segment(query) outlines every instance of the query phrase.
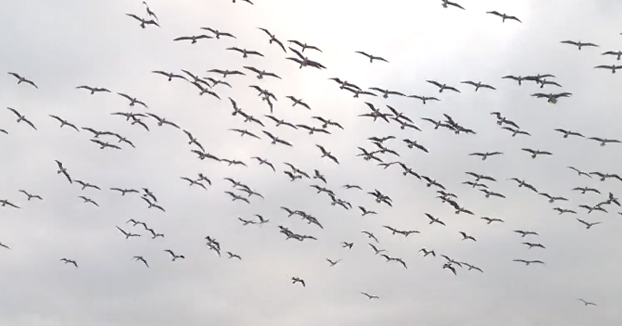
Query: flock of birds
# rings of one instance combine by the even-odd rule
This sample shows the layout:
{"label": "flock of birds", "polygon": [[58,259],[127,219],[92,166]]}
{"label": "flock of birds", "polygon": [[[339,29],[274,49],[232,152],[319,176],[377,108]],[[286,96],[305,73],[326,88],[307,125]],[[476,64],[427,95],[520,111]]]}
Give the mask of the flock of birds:
{"label": "flock of birds", "polygon": [[[305,123],[297,123],[285,120],[275,113],[275,103],[285,101],[292,107],[298,107],[313,112],[311,103],[294,96],[279,98],[271,91],[259,85],[264,78],[283,79],[277,74],[246,63],[238,70],[210,69],[208,78],[182,68],[177,72],[154,70],[153,74],[163,76],[166,81],[180,81],[198,90],[199,95],[208,95],[229,105],[231,116],[239,117],[240,126],[229,128],[230,132],[276,145],[293,147],[293,142],[279,137],[279,128],[299,130],[309,134],[330,134],[347,130],[346,126],[327,117],[311,114]],[[476,215],[450,188],[433,177],[416,172],[407,162],[399,160],[398,141],[407,147],[429,155],[434,150],[412,139],[425,128],[419,126],[417,120],[428,123],[432,130],[446,129],[455,134],[478,134],[446,113],[441,118],[413,117],[389,105],[362,101],[361,106],[367,110],[358,117],[389,123],[409,132],[408,137],[374,136],[367,138],[367,145],[358,147],[357,157],[386,170],[394,166],[404,175],[422,182],[441,203],[448,205],[458,214]],[[319,194],[325,194],[326,203],[365,216],[378,214],[378,206],[393,207],[393,197],[377,189],[366,189],[356,184],[334,185],[318,168],[307,172],[288,162],[281,163],[255,154],[248,159],[267,169],[265,173],[279,173],[293,182],[307,182]],[[249,167],[251,162],[214,155],[189,131],[162,116],[150,112],[147,102],[125,93],[98,86],[80,85],[77,89],[91,95],[111,94],[125,100],[130,110],[111,113],[131,125],[149,131],[155,126],[166,126],[184,133],[191,152],[199,159]],[[622,205],[614,193],[587,186],[570,189],[583,194],[592,193],[600,197],[591,204],[572,205],[567,197],[557,194],[549,194],[520,178],[510,178],[520,188],[526,189],[548,201],[559,214],[577,215],[581,208],[586,215],[606,213]],[[147,187],[133,189],[108,186],[104,188],[72,174],[73,163],[56,160],[57,174],[66,182],[77,186],[86,193],[78,198],[88,205],[99,207],[95,197],[86,196],[88,190],[113,191],[122,196],[137,196],[147,208],[167,212],[157,195]],[[330,82],[357,99],[363,96],[374,98],[404,97],[418,100],[423,104],[441,101],[445,92],[462,93],[460,87],[433,80],[426,81],[437,89],[435,96],[406,93],[377,87],[365,88],[343,78],[331,77]],[[266,28],[258,28],[267,37],[267,43],[286,54],[285,60],[293,62],[300,68],[328,69],[317,58],[323,51],[320,47],[296,40],[280,40]],[[74,124],[69,119],[49,114],[61,127],[91,135],[90,141],[102,149],[123,150],[136,144],[119,133]],[[239,105],[234,98],[221,96],[220,87],[232,88],[238,81],[233,76],[255,77],[256,83],[248,86],[256,91],[261,102],[266,104],[264,114],[255,115]],[[257,214],[252,218],[237,217],[242,226],[276,224],[275,228],[286,239],[301,241],[319,240],[317,236],[301,233],[274,221],[282,217],[268,217]],[[503,194],[492,189],[499,179],[483,173],[464,171],[468,179],[463,184],[482,193],[485,198],[506,198]],[[250,205],[264,196],[242,181],[228,177],[223,179],[232,187],[224,192],[231,201]],[[408,259],[391,255],[390,251],[380,246],[382,235],[368,230],[360,230],[366,241],[360,240],[360,244],[387,261],[408,268]],[[7,134],[28,132],[28,127],[36,132],[39,121],[32,121],[18,108],[6,107],[16,120],[3,117],[0,132]],[[115,226],[120,236],[128,239],[146,236],[133,228],[145,231],[153,240],[166,235],[152,228],[144,221],[129,219],[126,226]],[[531,82],[541,88],[562,87],[552,74],[508,75],[500,79],[517,81],[518,86]],[[439,268],[458,277],[463,270],[484,273],[483,267],[439,253],[442,258]],[[210,27],[201,27],[202,34],[176,37],[173,41],[194,43],[211,39],[236,39],[236,35]],[[26,210],[31,201],[43,201],[46,196],[22,189],[16,189],[23,196],[0,200],[1,207]],[[496,124],[513,136],[532,136],[502,112],[490,112]],[[144,1],[145,14],[126,13],[128,17],[138,21],[141,28],[161,27],[158,17]],[[297,216],[312,227],[324,228],[320,219],[302,210],[282,205],[283,217]],[[618,140],[595,136],[586,136],[577,131],[556,128],[563,138],[575,137],[588,139],[601,146],[621,142]],[[261,51],[234,46],[224,50],[238,55],[246,62],[253,62],[251,58],[268,56],[269,47]],[[201,173],[179,178],[190,185],[206,190],[218,181]],[[622,179],[618,174],[583,170],[568,166],[578,177],[594,180]],[[514,229],[526,248],[546,249],[537,239],[538,231]],[[223,253],[230,259],[243,260],[242,255],[222,249],[219,241],[209,234],[205,239],[206,247],[219,256]],[[324,144],[316,144],[317,157],[339,165],[341,157]],[[554,104],[561,98],[571,97],[573,93],[563,92],[539,92],[530,94]],[[34,79],[16,72],[8,72],[20,87],[40,88]],[[344,193],[359,192],[372,198],[374,205],[365,205],[345,200]],[[479,81],[466,80],[461,82],[476,92],[497,90],[496,86]],[[387,234],[407,237],[421,231],[400,229],[387,225],[382,225]],[[550,151],[534,148],[521,148],[524,153],[534,159],[554,155]],[[443,227],[450,222],[426,212],[422,217],[433,227]],[[390,63],[386,58],[363,51],[354,51],[358,55],[366,57],[370,63]],[[579,50],[598,47],[595,43],[565,40],[560,43],[574,46]],[[469,153],[483,161],[505,154],[498,151]],[[545,265],[543,260],[517,257],[514,262],[528,266]],[[487,14],[500,17],[502,22],[511,21],[522,23],[520,18],[490,10]],[[174,262],[186,259],[184,255],[163,247],[163,252]],[[602,222],[577,217],[576,221],[589,230]],[[313,283],[297,275],[291,275],[291,282],[304,287]],[[474,235],[463,229],[456,236],[465,241],[478,241]],[[489,225],[504,223],[502,218],[481,216],[481,220]],[[418,248],[423,257],[437,257],[437,252],[428,248]],[[137,255],[132,258],[147,268],[151,266],[147,257]],[[594,67],[616,72],[622,65],[604,64]],[[60,257],[61,262],[79,268],[79,262],[69,257]],[[622,51],[606,51],[601,54],[620,60]],[[344,241],[339,245],[346,250],[352,249],[359,241]],[[466,9],[457,3],[442,0],[442,6]],[[325,258],[331,268],[341,263],[342,259]],[[361,290],[361,295],[372,301],[381,297]],[[14,245],[0,242],[0,246],[7,250],[13,249]],[[578,298],[585,306],[597,304]]]}

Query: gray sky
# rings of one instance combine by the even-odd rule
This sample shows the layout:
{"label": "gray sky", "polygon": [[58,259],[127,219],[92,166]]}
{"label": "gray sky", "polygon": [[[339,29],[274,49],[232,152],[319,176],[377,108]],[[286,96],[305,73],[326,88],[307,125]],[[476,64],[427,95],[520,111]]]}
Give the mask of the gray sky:
{"label": "gray sky", "polygon": [[[587,137],[622,138],[618,131],[622,115],[616,105],[622,81],[608,71],[593,69],[595,65],[620,63],[601,52],[622,49],[619,22],[622,3],[611,1],[512,1],[458,1],[467,9],[442,8],[441,1],[342,1],[256,0],[254,6],[223,0],[197,1],[149,1],[162,26],[143,28],[125,13],[147,16],[142,1],[14,0],[0,12],[1,71],[19,73],[38,84],[38,90],[7,75],[0,79],[0,106],[16,108],[38,127],[34,131],[7,110],[0,111],[0,145],[3,174],[0,195],[22,209],[0,208],[0,241],[12,249],[0,251],[0,325],[122,326],[199,325],[433,325],[618,325],[621,317],[622,286],[617,276],[621,209],[611,204],[588,215],[579,205],[594,205],[607,199],[607,192],[620,193],[618,180],[581,177],[565,167],[571,165],[588,172],[619,173],[619,143],[605,146],[577,137],[563,138],[554,128],[577,130]],[[445,185],[473,215],[457,214],[424,181],[402,176],[399,166],[383,169],[356,156],[358,146],[374,150],[367,137],[393,135],[398,138],[384,143],[402,156],[378,155],[387,162],[398,160]],[[209,69],[241,69],[245,64],[277,73],[282,79],[257,79],[252,75],[226,77],[233,87],[215,86],[220,102],[182,80],[171,81],[150,71],[192,71],[204,77]],[[192,132],[210,154],[246,162],[247,168],[197,158],[183,132],[145,117],[150,133],[111,112],[153,112]],[[274,115],[290,122],[319,126],[309,117],[319,115],[341,123],[345,130],[330,127],[331,136],[278,127],[264,116],[269,108],[248,85],[260,85],[276,94]],[[266,27],[282,41],[294,39],[320,47],[324,52],[304,51],[329,69],[299,68],[256,27]],[[355,207],[349,211],[330,204],[330,199],[308,187],[318,180],[288,181],[286,161],[311,174],[315,168],[327,177],[328,188]],[[336,76],[366,88],[373,86],[442,99],[425,105],[413,98],[360,96],[357,100],[329,79]],[[87,131],[75,132],[49,117],[52,113],[76,125],[122,134],[137,146],[100,150]],[[386,112],[385,103],[407,114],[423,131],[400,130],[398,125],[357,117],[368,112],[365,100]],[[460,182],[469,180],[468,170],[497,178],[487,186],[508,198],[490,198]],[[234,34],[238,39],[201,40],[196,44],[171,41],[178,36],[201,34],[205,25]],[[233,190],[225,176],[241,181],[266,197],[234,202],[223,192]],[[477,135],[457,135],[445,129],[436,130],[421,117],[441,119],[444,112]],[[149,209],[136,193],[122,197],[110,187],[151,189],[166,212]],[[501,76],[553,73],[561,87],[526,82],[522,87]],[[373,231],[390,256],[403,258],[409,269],[374,255],[362,230]],[[495,123],[490,111],[498,111],[533,135],[513,137]],[[550,205],[546,199],[506,179],[523,178],[541,191],[570,199]],[[61,160],[73,178],[97,185],[103,190],[83,189],[58,175],[54,160]],[[233,115],[228,96],[266,125],[264,129]],[[484,273],[456,266],[457,276],[444,268],[440,254],[480,267]],[[319,219],[324,230],[286,214],[279,206],[302,210]],[[554,105],[528,95],[540,92],[573,92]],[[179,177],[195,178],[200,171],[214,183],[208,190],[190,186]],[[319,239],[299,242],[279,234],[277,224]],[[148,232],[125,222],[131,218],[145,222],[165,238],[152,239]],[[377,189],[392,198],[393,208],[377,203],[366,192]],[[248,57],[224,49],[233,46],[261,51],[266,57]],[[222,243],[222,259],[204,245],[207,234]],[[131,107],[116,92],[127,93],[145,102],[150,108]],[[294,148],[270,144],[262,129],[293,143]],[[270,219],[268,224],[243,226],[237,218],[252,219],[255,213]],[[523,24],[484,14],[490,9],[518,16]],[[458,87],[462,93],[439,92],[427,79]],[[322,144],[340,160],[339,166],[321,156],[315,144]],[[482,161],[468,153],[500,150],[505,154]],[[404,146],[402,138],[414,139],[429,149],[429,154]],[[523,147],[551,151],[553,155],[532,160]],[[114,93],[90,95],[78,85],[105,87]],[[383,225],[422,232],[408,236],[392,235]],[[578,49],[560,40],[594,42],[601,47]],[[391,61],[369,63],[356,49],[381,56]],[[263,139],[241,138],[229,128],[248,129]],[[475,90],[463,80],[483,81],[498,88]],[[304,100],[313,110],[290,106],[288,94]],[[581,194],[570,189],[581,186],[597,187],[602,194]],[[263,156],[276,165],[277,173],[249,158]],[[429,225],[425,212],[440,218],[448,225]],[[126,240],[115,225],[143,236]],[[512,259],[542,260],[547,264],[526,266]],[[539,236],[520,237],[514,229],[538,231]],[[486,225],[481,216],[500,218],[506,223]],[[44,201],[28,200],[20,189],[42,196]],[[544,244],[547,249],[528,249],[523,240]],[[588,230],[575,219],[603,223]],[[165,249],[187,257],[172,263]],[[417,253],[423,247],[436,250],[437,258]],[[558,215],[552,208],[559,206],[579,213]],[[94,199],[100,207],[83,204],[78,195]],[[379,214],[361,217],[359,204]],[[76,260],[80,269],[59,262],[62,257]],[[305,279],[306,287],[291,284],[292,275]],[[131,260],[134,255],[144,256],[151,268]],[[342,189],[345,183],[361,185],[364,191]],[[459,230],[475,237],[478,241],[462,241]],[[355,242],[353,250],[341,249],[341,241]],[[360,291],[380,296],[380,300],[367,300]],[[240,255],[242,260],[227,259],[227,250]],[[598,306],[584,306],[577,298],[596,302]],[[331,268],[325,258],[343,261]],[[116,145],[116,137],[100,136]]]}

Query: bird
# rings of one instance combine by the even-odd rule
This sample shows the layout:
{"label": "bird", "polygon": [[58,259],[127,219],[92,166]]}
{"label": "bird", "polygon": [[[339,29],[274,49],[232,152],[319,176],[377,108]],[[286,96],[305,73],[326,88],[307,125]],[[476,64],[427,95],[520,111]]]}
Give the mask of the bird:
{"label": "bird", "polygon": [[570,136],[577,136],[582,138],[586,138],[582,134],[574,131],[558,128],[554,130],[563,134],[563,138],[567,138]]}
{"label": "bird", "polygon": [[61,118],[55,115],[48,115],[61,123],[60,128],[61,128],[64,126],[68,126],[79,132],[79,129],[73,124],[68,122],[68,121]]}
{"label": "bird", "polygon": [[504,223],[504,220],[498,218],[482,217],[481,218],[481,219],[486,221],[488,225],[489,224],[490,224],[494,222],[499,222]]}
{"label": "bird", "polygon": [[481,82],[466,81],[462,81],[461,83],[468,84],[474,86],[476,92],[481,88],[486,88],[494,90],[496,90],[496,88],[492,86],[485,84],[484,84]]}
{"label": "bird", "polygon": [[141,2],[145,5],[146,13],[147,11],[148,16],[153,17],[157,20],[158,20],[158,18],[156,14],[152,11],[146,1]]}
{"label": "bird", "polygon": [[307,49],[314,50],[321,52],[322,52],[319,48],[315,46],[309,45],[307,43],[303,43],[296,40],[288,40],[288,42],[296,45],[300,47],[301,48],[301,52],[304,52],[306,48]]}
{"label": "bird", "polygon": [[616,51],[607,51],[602,53],[602,55],[612,55],[616,57],[616,60],[620,61],[622,57],[622,51],[618,51],[620,50]]}
{"label": "bird", "polygon": [[272,141],[272,144],[276,144],[279,143],[288,146],[292,147],[293,145],[290,143],[275,136],[271,133],[265,130],[262,130],[262,132],[268,136]]}
{"label": "bird", "polygon": [[442,84],[436,81],[432,80],[427,80],[425,81],[436,86],[439,88],[439,93],[441,93],[445,90],[449,90],[460,93],[460,91],[454,87],[446,85],[447,84]]}
{"label": "bird", "polygon": [[374,60],[378,61],[382,61],[388,63],[389,63],[389,61],[381,57],[372,55],[367,53],[363,51],[355,51],[355,53],[360,54],[368,58],[369,58],[370,63],[373,63]]}
{"label": "bird", "polygon": [[292,277],[291,280],[292,280],[292,284],[300,283],[303,287],[306,287],[305,281],[302,279],[298,277]]}
{"label": "bird", "polygon": [[69,183],[73,183],[72,179],[68,173],[66,168],[63,165],[63,163],[57,160],[54,161],[57,163],[58,169],[57,174],[63,174],[69,182]]}
{"label": "bird", "polygon": [[35,199],[43,200],[43,198],[41,196],[37,195],[30,194],[30,193],[24,190],[19,190],[19,192],[24,194],[26,195],[28,199],[27,200],[29,201],[34,198]]}
{"label": "bird", "polygon": [[287,96],[285,97],[289,99],[293,102],[292,107],[294,107],[297,105],[303,106],[309,110],[311,110],[310,106],[304,102],[302,101],[304,100],[296,98],[293,96]]}
{"label": "bird", "polygon": [[589,305],[596,306],[598,305],[592,302],[587,301],[583,299],[579,298],[580,299],[576,299],[582,302],[585,306],[591,306]]}
{"label": "bird", "polygon": [[136,104],[142,105],[143,107],[148,108],[146,104],[143,102],[134,97],[132,97],[124,93],[116,93],[119,95],[125,98],[130,101],[129,106],[133,106]]}
{"label": "bird", "polygon": [[[442,0],[442,4],[443,8],[447,8],[451,6],[461,9],[465,10],[465,8],[458,4],[454,2],[448,1],[450,0]],[[455,275],[455,272],[454,273]]]}
{"label": "bird", "polygon": [[339,164],[339,162],[337,158],[330,152],[326,150],[323,146],[316,144],[316,147],[319,148],[322,154],[321,158],[326,157],[327,157],[337,164]]}
{"label": "bird", "polygon": [[606,144],[611,143],[621,143],[621,141],[615,139],[611,139],[596,137],[589,137],[588,140],[593,140],[599,142],[601,147],[604,147]]}
{"label": "bird", "polygon": [[551,93],[547,94],[541,93],[535,93],[530,96],[533,96],[539,98],[546,98],[548,103],[555,104],[557,103],[559,98],[564,97],[569,97],[573,94],[568,92],[567,92],[564,92],[560,93],[555,93],[557,94]]}
{"label": "bird", "polygon": [[265,33],[270,37],[269,41],[269,45],[270,44],[276,43],[284,52],[288,52],[287,51],[285,47],[281,41],[277,39],[275,35],[271,33],[268,29],[259,27],[257,28],[261,30]]}
{"label": "bird", "polygon": [[579,49],[577,50],[581,50],[584,47],[599,47],[599,46],[593,43],[587,42],[575,41],[569,40],[565,40],[560,42],[563,44],[568,44],[576,46]]}
{"label": "bird", "polygon": [[207,35],[202,34],[202,35],[182,36],[176,38],[172,41],[187,41],[185,40],[191,41],[191,44],[196,44],[198,40],[205,39],[212,39],[213,37]]}
{"label": "bird", "polygon": [[158,116],[152,113],[147,113],[147,115],[157,120],[158,121],[157,125],[159,126],[163,126],[165,124],[169,125],[178,129],[180,129],[180,127],[176,124],[172,122]]}
{"label": "bird", "polygon": [[378,299],[379,299],[379,296],[369,294],[365,292],[361,292],[361,294],[368,298],[369,300]]}
{"label": "bird", "polygon": [[272,77],[280,79],[283,79],[275,73],[267,72],[264,70],[260,70],[254,67],[250,66],[245,66],[242,68],[244,68],[251,71],[256,73],[257,75],[257,79],[263,79],[264,76]]}
{"label": "bird", "polygon": [[31,121],[30,121],[23,115],[13,108],[7,107],[7,109],[14,113],[18,118],[16,122],[18,123],[23,121],[24,122],[26,123],[35,130],[37,130],[37,129]]}
{"label": "bird", "polygon": [[99,204],[97,203],[93,200],[84,196],[78,196],[78,198],[81,198],[84,202],[85,203],[89,203],[95,206],[99,207]]}
{"label": "bird", "polygon": [[622,65],[600,65],[593,67],[596,69],[609,69],[613,75],[614,74],[616,73],[616,70],[622,69]]}
{"label": "bird", "polygon": [[75,268],[78,268],[78,265],[76,261],[71,259],[63,258],[61,258],[60,261],[66,264],[69,264],[74,265]]}
{"label": "bird", "polygon": [[133,256],[133,258],[134,260],[142,262],[147,268],[149,268],[149,264],[148,263],[143,256]]}
{"label": "bird", "polygon": [[111,91],[105,88],[96,87],[92,87],[84,85],[76,87],[78,89],[85,89],[89,91],[91,95],[95,95],[93,94],[100,92],[106,93],[110,93]]}
{"label": "bird", "polygon": [[254,55],[263,57],[264,55],[257,51],[238,48],[239,47],[230,47],[225,49],[228,50],[235,51],[241,53],[243,58],[248,58],[249,55]]}
{"label": "bird", "polygon": [[[182,255],[176,255],[172,250],[168,249],[164,250],[164,252],[166,252],[170,254],[173,262],[177,260],[178,259],[184,259],[186,258]],[[147,264],[146,261],[143,260],[144,263]],[[148,268],[148,265],[147,266]]]}
{"label": "bird", "polygon": [[22,76],[17,73],[12,72],[8,72],[8,74],[16,78],[17,80],[17,84],[19,84],[24,83],[29,84],[38,89],[38,86],[32,81]]}
{"label": "bird", "polygon": [[[152,73],[161,75],[167,77],[168,81],[170,82],[174,78],[182,79],[187,81],[187,79],[185,76],[170,72],[167,72],[159,70],[154,70],[156,71],[152,71]],[[130,97],[130,101],[132,100]]]}
{"label": "bird", "polygon": [[590,229],[591,227],[602,223],[600,222],[596,222],[590,223],[578,218],[577,217],[577,222],[578,220],[581,224],[585,225],[586,229]]}
{"label": "bird", "polygon": [[227,32],[223,32],[212,28],[210,27],[201,27],[202,30],[205,30],[210,32],[213,33],[216,39],[220,39],[222,35],[223,36],[235,39],[237,38],[232,34]]}
{"label": "bird", "polygon": [[161,27],[160,26],[156,20],[150,19],[144,19],[134,14],[128,13],[126,13],[126,15],[136,20],[140,21],[140,27],[144,29],[145,29],[147,25],[153,25],[159,27]]}
{"label": "bird", "polygon": [[539,155],[552,155],[552,153],[547,151],[535,150],[528,148],[522,148],[522,150],[531,154],[531,158],[534,159]]}
{"label": "bird", "polygon": [[328,258],[326,258],[326,260],[330,265],[330,267],[332,267],[339,263],[342,260],[338,259],[340,260],[332,260]]}
{"label": "bird", "polygon": [[429,218],[430,222],[429,223],[430,225],[436,223],[441,225],[446,226],[446,224],[438,218],[436,218],[430,214],[429,213],[425,213],[425,215]]}
{"label": "bird", "polygon": [[502,18],[502,22],[505,22],[505,20],[514,20],[521,23],[523,22],[517,18],[517,17],[509,15],[503,13],[503,14],[496,11],[488,11],[487,14],[490,14],[495,15]]}

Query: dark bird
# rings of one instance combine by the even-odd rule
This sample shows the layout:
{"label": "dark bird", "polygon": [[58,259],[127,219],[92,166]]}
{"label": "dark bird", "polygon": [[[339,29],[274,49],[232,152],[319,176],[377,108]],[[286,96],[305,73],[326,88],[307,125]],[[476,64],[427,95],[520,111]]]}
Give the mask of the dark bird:
{"label": "dark bird", "polygon": [[602,223],[603,222],[596,222],[590,223],[578,218],[577,217],[577,222],[578,220],[581,224],[585,225],[586,229],[590,229],[591,227]]}
{"label": "dark bird", "polygon": [[301,48],[301,52],[303,52],[307,49],[315,50],[321,52],[322,52],[319,48],[315,46],[309,45],[307,43],[303,43],[296,40],[288,40],[288,42],[299,46]]}
{"label": "dark bird", "polygon": [[257,75],[257,79],[263,79],[264,76],[272,77],[280,79],[282,78],[275,73],[267,72],[264,70],[260,70],[254,67],[250,66],[245,66],[242,68],[244,68],[251,71],[256,73]]}
{"label": "dark bird", "polygon": [[17,123],[22,122],[22,121],[26,123],[30,126],[35,130],[37,130],[37,129],[31,121],[30,121],[23,115],[13,108],[7,107],[7,109],[11,111],[18,117],[17,122]]}
{"label": "dark bird", "polygon": [[182,79],[188,81],[188,80],[185,76],[177,74],[171,72],[167,72],[158,70],[154,71],[152,71],[152,73],[161,75],[167,77],[168,81],[170,82],[174,78]]}
{"label": "dark bird", "polygon": [[310,106],[304,102],[302,101],[304,100],[296,98],[293,96],[287,96],[285,97],[289,99],[293,102],[292,107],[294,107],[297,105],[303,106],[304,107],[310,110],[311,110]]}
{"label": "dark bird", "polygon": [[247,58],[250,55],[255,55],[263,57],[264,55],[257,51],[244,49],[241,49],[237,47],[231,47],[225,49],[228,50],[235,51],[241,53],[243,58]]}
{"label": "dark bird", "polygon": [[154,25],[158,27],[160,27],[160,26],[156,20],[150,19],[144,19],[134,14],[126,13],[126,15],[140,21],[140,27],[144,29],[146,28],[146,25]]}
{"label": "dark bird", "polygon": [[476,241],[476,239],[475,238],[471,236],[466,234],[466,233],[462,231],[458,232],[461,234],[463,238],[462,240],[469,240]]}
{"label": "dark bird", "polygon": [[145,259],[141,256],[134,256],[133,259],[137,261],[141,261],[145,266],[149,268],[149,265]]}
{"label": "dark bird", "polygon": [[34,198],[36,199],[43,200],[41,196],[37,195],[35,195],[31,194],[24,190],[19,190],[19,192],[24,194],[26,195],[28,199],[27,200],[29,201]]}
{"label": "dark bird", "polygon": [[523,23],[517,17],[505,14],[505,13],[502,14],[496,11],[488,11],[487,14],[490,14],[495,15],[502,18],[502,22],[505,22],[506,18],[508,20],[513,20]]}
{"label": "dark bird", "polygon": [[214,34],[214,35],[216,39],[220,39],[221,36],[223,36],[231,38],[236,39],[236,37],[230,33],[226,32],[224,32],[208,27],[201,27],[202,30],[206,30]]}
{"label": "dark bird", "polygon": [[582,299],[578,298],[580,299],[576,299],[580,301],[586,306],[592,305],[593,306],[598,306],[595,303],[586,301],[587,300]]}
{"label": "dark bird", "polygon": [[616,73],[616,70],[622,69],[622,65],[600,65],[593,67],[596,69],[607,69],[611,70],[611,73],[614,74]]}
{"label": "dark bird", "polygon": [[330,152],[326,150],[323,146],[316,144],[316,147],[318,147],[322,153],[322,158],[325,157],[327,157],[336,163],[339,164],[339,162],[337,158]]}
{"label": "dark bird", "polygon": [[[451,6],[461,9],[466,10],[462,6],[454,2],[452,2],[448,0],[442,0],[442,4],[443,8],[447,8]],[[455,275],[455,270],[454,273]]]}
{"label": "dark bird", "polygon": [[172,261],[174,261],[178,259],[184,259],[186,258],[182,255],[176,255],[172,250],[168,249],[167,249],[163,251],[169,253],[172,257]]}
{"label": "dark bird", "polygon": [[65,263],[66,264],[70,264],[74,265],[75,268],[78,268],[78,265],[76,261],[74,260],[69,259],[65,258],[61,258],[60,261]]}
{"label": "dark bird", "polygon": [[356,51],[354,52],[362,55],[370,59],[370,63],[373,63],[374,60],[386,62],[388,63],[389,61],[381,57],[372,55],[362,51]]}
{"label": "dark bird", "polygon": [[69,182],[69,183],[73,183],[73,182],[70,176],[67,171],[67,170],[60,161],[56,160],[54,161],[57,163],[58,169],[57,174],[63,174]]}
{"label": "dark bird", "polygon": [[272,140],[272,144],[275,144],[280,143],[284,145],[292,147],[292,144],[275,136],[269,132],[264,130],[261,131],[268,136]]}
{"label": "dark bird", "polygon": [[48,115],[61,123],[60,128],[61,128],[64,126],[68,126],[79,132],[79,129],[73,124],[68,122],[68,121],[61,118],[55,115]]}
{"label": "dark bird", "polygon": [[175,38],[173,41],[191,41],[191,44],[196,44],[198,40],[203,39],[212,39],[213,37],[206,35],[194,35],[190,36],[183,36]]}
{"label": "dark bird", "polygon": [[125,98],[130,101],[129,106],[134,106],[135,104],[139,104],[146,108],[148,108],[146,104],[143,102],[134,97],[132,97],[126,94],[122,93],[116,93],[119,95]]}
{"label": "dark bird", "polygon": [[78,89],[85,89],[89,91],[91,95],[96,94],[94,93],[101,92],[110,93],[111,91],[105,88],[93,87],[92,87],[84,85],[82,86],[75,87]]}
{"label": "dark bird", "polygon": [[361,294],[365,296],[370,300],[375,299],[379,299],[379,296],[369,294],[365,292],[361,292]]}
{"label": "dark bird", "polygon": [[288,52],[287,51],[285,47],[281,41],[277,39],[275,35],[268,31],[267,29],[263,28],[257,28],[263,31],[270,37],[269,42],[269,44],[275,43],[280,46],[280,47],[284,52]]}
{"label": "dark bird", "polygon": [[151,10],[146,1],[141,2],[144,4],[146,8],[145,8],[147,13],[149,17],[153,17],[154,19],[158,20],[158,18],[156,14]]}
{"label": "dark bird", "polygon": [[578,50],[581,50],[583,46],[584,47],[599,47],[599,46],[593,43],[588,42],[574,41],[569,40],[565,40],[560,42],[560,43],[573,45],[576,46],[577,46]]}
{"label": "dark bird", "polygon": [[616,56],[616,60],[620,60],[622,56],[622,51],[607,51],[601,54],[604,55],[611,55]]}
{"label": "dark bird", "polygon": [[563,134],[563,138],[567,138],[570,136],[576,136],[584,138],[586,136],[584,136],[580,133],[574,131],[557,128],[558,129],[554,129],[554,130]]}
{"label": "dark bird", "polygon": [[573,94],[568,92],[567,92],[564,92],[560,93],[555,93],[557,94],[551,93],[547,94],[541,93],[535,93],[530,96],[533,96],[539,98],[546,98],[548,103],[555,104],[557,103],[559,98],[564,97],[569,97]]}
{"label": "dark bird", "polygon": [[440,101],[439,99],[435,97],[431,97],[415,95],[408,95],[408,97],[413,98],[414,98],[418,99],[422,101],[424,105],[428,102],[426,101]]}
{"label": "dark bird", "polygon": [[449,90],[460,93],[460,91],[454,87],[448,86],[446,84],[442,84],[436,81],[432,80],[426,80],[427,82],[436,86],[439,88],[439,93],[441,93],[445,90]]}
{"label": "dark bird", "polygon": [[303,287],[306,287],[305,281],[303,279],[296,277],[292,277],[292,284],[300,283]]}
{"label": "dark bird", "polygon": [[462,83],[471,85],[475,87],[475,91],[477,91],[481,88],[486,88],[494,90],[496,90],[496,88],[492,86],[485,84],[484,84],[481,82],[465,81],[460,82]]}
{"label": "dark bird", "polygon": [[98,207],[100,206],[93,200],[84,196],[78,196],[78,198],[81,198],[84,202],[85,204],[88,203],[92,204]]}
{"label": "dark bird", "polygon": [[17,80],[17,84],[25,83],[29,84],[38,89],[38,86],[32,81],[16,73],[12,72],[8,72],[8,74],[16,78]]}

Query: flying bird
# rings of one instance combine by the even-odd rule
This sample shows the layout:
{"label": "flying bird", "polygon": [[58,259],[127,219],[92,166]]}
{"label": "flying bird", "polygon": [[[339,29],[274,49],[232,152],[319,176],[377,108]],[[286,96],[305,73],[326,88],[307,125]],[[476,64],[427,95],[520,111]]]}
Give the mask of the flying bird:
{"label": "flying bird", "polygon": [[389,61],[381,57],[372,55],[362,51],[356,51],[354,52],[362,55],[370,59],[370,63],[373,63],[374,60],[381,61],[388,63]]}
{"label": "flying bird", "polygon": [[258,29],[262,30],[265,33],[270,37],[269,41],[269,45],[270,44],[276,43],[284,52],[288,52],[287,51],[285,47],[281,41],[277,39],[275,35],[273,34],[268,30],[264,28],[259,27]]}
{"label": "flying bird", "polygon": [[150,19],[145,19],[138,16],[134,14],[126,13],[126,15],[136,20],[140,21],[140,27],[144,29],[145,29],[147,25],[153,25],[159,27],[161,27],[160,26],[156,20]]}
{"label": "flying bird", "polygon": [[579,49],[577,50],[581,50],[583,46],[584,47],[600,47],[594,43],[577,41],[568,40],[564,40],[564,41],[559,42],[563,44],[568,44],[576,46]]}
{"label": "flying bird", "polygon": [[495,15],[502,18],[502,22],[505,22],[505,20],[514,20],[522,23],[522,21],[520,20],[515,16],[508,15],[504,13],[503,14],[496,11],[488,11],[487,14],[490,14]]}
{"label": "flying bird", "polygon": [[82,86],[75,87],[78,89],[85,89],[89,91],[91,95],[95,95],[94,94],[99,92],[110,93],[111,91],[105,88],[93,87],[92,87],[84,85]]}
{"label": "flying bird", "polygon": [[191,41],[191,44],[196,44],[198,40],[205,39],[212,39],[213,37],[206,35],[201,35],[183,36],[173,39],[173,41]]}
{"label": "flying bird", "polygon": [[54,161],[57,163],[58,169],[57,174],[63,174],[69,182],[69,183],[73,183],[72,179],[68,173],[66,168],[63,165],[63,163],[57,160]]}
{"label": "flying bird", "polygon": [[24,83],[29,84],[38,89],[38,86],[32,81],[16,73],[12,72],[8,72],[8,74],[16,78],[17,80],[17,84],[19,84]]}
{"label": "flying bird", "polygon": [[[466,9],[457,3],[453,2],[452,2],[448,0],[442,0],[442,4],[443,8],[447,8],[451,6],[461,9],[465,10]],[[454,273],[455,275],[455,270]]]}
{"label": "flying bird", "polygon": [[30,121],[23,115],[13,108],[7,107],[7,109],[13,112],[18,118],[16,121],[17,123],[22,122],[22,121],[26,123],[30,126],[35,130],[37,130],[37,129],[31,121]]}
{"label": "flying bird", "polygon": [[134,106],[135,104],[139,104],[146,108],[148,108],[146,104],[143,102],[134,97],[132,97],[126,94],[122,93],[116,93],[119,95],[125,98],[130,101],[129,106]]}

